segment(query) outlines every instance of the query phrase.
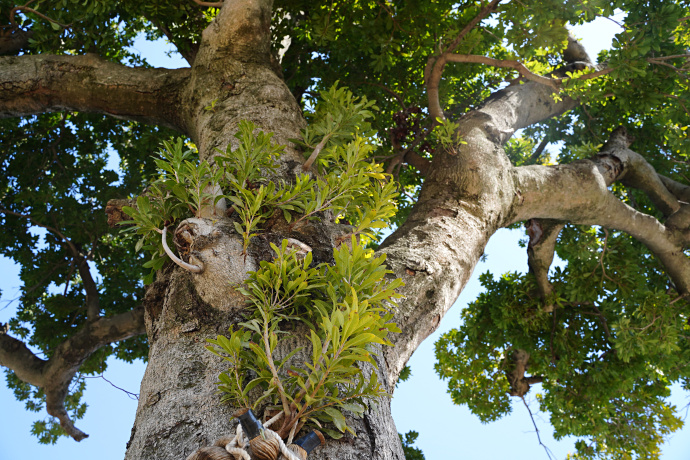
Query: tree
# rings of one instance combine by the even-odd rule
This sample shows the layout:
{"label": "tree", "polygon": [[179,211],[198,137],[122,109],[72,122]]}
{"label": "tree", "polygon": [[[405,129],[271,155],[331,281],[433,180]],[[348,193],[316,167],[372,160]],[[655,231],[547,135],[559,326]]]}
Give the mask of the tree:
{"label": "tree", "polygon": [[[3,182],[0,203],[3,254],[22,264],[23,291],[18,315],[0,333],[0,363],[8,369],[8,383],[30,407],[45,405],[55,422],[34,427],[45,442],[65,433],[78,441],[86,436],[73,422],[83,414],[84,375],[102,372],[106,356],[149,360],[127,458],[179,458],[227,434],[227,422],[236,408],[220,402],[215,385],[227,364],[203,348],[208,338],[237,361],[256,344],[237,325],[263,320],[293,333],[273,350],[281,359],[300,344],[313,351],[315,339],[306,332],[317,321],[298,323],[305,302],[330,315],[323,301],[331,294],[338,309],[356,308],[360,285],[350,293],[333,288],[339,262],[368,238],[390,270],[388,280],[402,297],[391,315],[378,292],[367,293],[384,327],[402,332],[369,337],[380,344],[353,353],[377,365],[360,364],[345,380],[378,374],[379,390],[391,392],[408,359],[457,298],[491,235],[500,228],[527,223],[530,275],[485,276],[486,294],[464,313],[464,324],[438,343],[439,373],[450,380],[450,393],[488,422],[509,410],[508,395],[523,397],[535,383],[542,383],[541,406],[550,412],[557,435],[579,435],[578,457],[655,457],[663,437],[681,424],[664,399],[672,382],[690,386],[687,295],[690,288],[687,227],[687,79],[690,6],[685,2],[411,2],[192,1],[178,5],[155,2],[61,2],[2,3],[0,53]],[[331,441],[311,455],[316,458],[402,458],[403,453],[385,398],[377,403],[329,413],[323,427],[337,437],[345,422],[357,436]],[[251,273],[276,268],[274,258],[314,283],[281,308],[296,309],[268,319],[261,307],[262,277]],[[613,47],[594,64],[565,27],[612,15],[616,7],[628,13]],[[127,47],[138,33],[167,38],[191,66],[177,70],[151,68]],[[379,243],[369,229],[388,215],[385,170],[401,185],[394,233]],[[270,359],[266,369],[253,368],[258,387],[284,397]],[[168,226],[188,271],[159,256]],[[113,225],[133,217],[143,239],[137,240],[109,227],[104,213]],[[102,170],[109,148],[120,155],[123,180]],[[296,381],[310,358],[297,354],[282,377]],[[563,142],[556,166],[546,154],[547,145]],[[568,266],[549,271],[556,252]],[[358,160],[342,167],[347,151]],[[340,203],[329,193],[341,185]]]}

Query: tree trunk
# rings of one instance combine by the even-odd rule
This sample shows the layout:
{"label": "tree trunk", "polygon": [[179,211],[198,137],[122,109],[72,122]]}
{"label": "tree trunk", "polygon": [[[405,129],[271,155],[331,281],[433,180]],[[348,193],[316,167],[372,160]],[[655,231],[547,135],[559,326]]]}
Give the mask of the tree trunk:
{"label": "tree trunk", "polygon": [[[227,218],[218,217],[213,220],[191,219],[187,221],[194,239],[190,249],[204,262],[205,270],[200,274],[193,274],[173,266],[166,269],[148,291],[146,298],[146,324],[150,347],[149,362],[140,390],[140,401],[127,452],[126,459],[181,459],[235,430],[237,420],[231,420],[236,409],[221,403],[216,386],[220,372],[226,370],[225,362],[203,348],[207,339],[225,333],[242,318],[245,302],[235,289],[258,264],[254,250],[242,255],[242,241]],[[275,142],[289,145],[279,162],[278,178],[289,179],[304,161],[287,139],[298,137],[305,124],[298,104],[271,65],[268,31],[270,16],[270,2],[245,1],[224,7],[214,23],[204,32],[202,44],[192,70],[187,89],[183,91],[184,111],[184,130],[198,146],[202,159],[212,159],[215,148],[235,147],[237,142],[233,136],[240,120],[250,120],[266,132],[273,132]],[[386,398],[369,408],[362,420],[350,417],[349,423],[358,435],[331,441],[311,454],[309,458],[358,459],[362,458],[403,459],[403,454],[390,411],[390,401]],[[273,236],[279,241],[281,237],[296,237],[316,248],[331,252],[335,242],[327,224],[311,229],[302,229],[300,233]],[[307,342],[307,337],[295,336],[292,342],[283,344],[276,354],[283,354]],[[392,381],[381,359],[381,382]],[[240,38],[237,30],[245,30]]]}
{"label": "tree trunk", "polygon": [[[238,321],[243,302],[229,284],[242,278],[228,280],[218,289],[226,291],[227,300],[212,304],[205,301],[210,295],[201,293],[193,278],[197,276],[179,269],[172,269],[153,285],[147,300],[147,328],[150,340],[149,364],[142,383],[136,419],[127,453],[126,459],[183,459],[200,447],[210,445],[224,435],[234,433],[237,420],[231,420],[235,409],[221,403],[215,384],[221,371],[226,370],[225,362],[203,348],[205,340],[227,332],[227,328]],[[390,402],[386,399],[372,406],[363,419],[357,420],[350,417],[349,423],[356,431],[358,437],[346,436],[336,441],[332,440],[311,454],[309,458],[355,459],[367,458],[388,459],[402,459],[403,457],[390,411]],[[242,276],[241,240],[235,236],[234,259],[237,263],[236,276]],[[279,357],[304,342],[304,338],[297,337],[276,350]],[[244,268],[252,268],[253,263],[248,260]]]}
{"label": "tree trunk", "polygon": [[[463,289],[491,235],[514,217],[522,200],[502,145],[515,130],[571,108],[573,101],[555,103],[550,96],[552,89],[532,83],[505,88],[486,104],[463,118],[459,127],[463,142],[434,155],[420,198],[405,224],[381,245],[388,258],[388,265],[406,284],[401,293],[405,294],[395,318],[403,333],[392,335],[393,347],[384,347],[379,360],[380,379],[391,394],[401,369],[422,340],[432,332]],[[243,301],[233,289],[259,264],[255,254],[242,255],[240,238],[223,217],[213,221],[189,219],[194,239],[191,248],[205,264],[205,272],[197,275],[175,268],[161,274],[147,295],[146,318],[150,347],[149,364],[142,384],[140,401],[127,455],[127,459],[179,459],[231,432],[236,421],[230,422],[233,409],[221,404],[214,385],[225,364],[203,348],[206,339],[216,337],[241,320]],[[288,179],[304,160],[290,147],[289,138],[296,138],[304,124],[299,107],[280,77],[273,71],[267,41],[270,4],[247,0],[226,5],[206,32],[185,93],[185,129],[199,147],[202,158],[213,157],[213,147],[222,149],[236,141],[232,136],[240,120],[249,119],[266,131],[276,132],[275,141],[288,145],[278,174]],[[346,459],[350,458],[401,459],[403,455],[387,399],[371,406],[362,420],[350,420],[358,436],[346,436],[314,451],[309,458]],[[335,245],[333,224],[325,222],[296,233],[272,235],[277,240],[290,236],[329,253]],[[246,27],[266,33],[262,39],[250,34],[239,37],[232,31]],[[294,347],[308,338],[294,334]]]}

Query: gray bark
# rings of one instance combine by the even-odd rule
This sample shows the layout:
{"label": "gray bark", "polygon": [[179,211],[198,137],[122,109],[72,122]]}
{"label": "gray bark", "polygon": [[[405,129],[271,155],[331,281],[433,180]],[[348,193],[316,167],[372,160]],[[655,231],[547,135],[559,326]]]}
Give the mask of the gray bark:
{"label": "gray bark", "polygon": [[[531,219],[547,219],[551,229],[541,240],[535,232],[530,261],[544,295],[549,294],[548,273],[557,234],[563,222],[594,224],[625,231],[649,246],[661,259],[682,293],[690,289],[690,266],[682,251],[688,244],[688,188],[659,175],[617,135],[598,157],[571,165],[512,167],[502,147],[515,131],[568,110],[577,104],[568,98],[554,103],[552,86],[533,82],[507,87],[458,121],[463,142],[435,154],[432,164],[424,166],[426,178],[419,199],[406,222],[382,244],[380,252],[387,254],[389,267],[406,283],[395,319],[403,333],[391,335],[393,346],[381,349],[378,373],[390,392],[409,357],[438,324],[463,289],[493,232],[511,223]],[[172,71],[131,69],[87,56],[25,56],[0,59],[0,117],[27,115],[56,110],[90,111],[170,126],[193,138],[203,159],[213,158],[215,148],[235,147],[234,133],[240,120],[251,120],[266,132],[275,132],[275,142],[287,145],[277,176],[288,179],[304,160],[287,139],[298,137],[305,123],[298,105],[272,63],[270,52],[271,0],[227,1],[205,33],[190,69]],[[180,459],[230,433],[236,422],[231,420],[234,409],[221,404],[215,385],[224,363],[204,349],[205,342],[242,320],[244,301],[234,289],[257,265],[259,252],[243,255],[241,241],[228,219],[189,219],[192,254],[204,264],[204,272],[194,275],[174,266],[166,268],[146,293],[145,323],[150,345],[149,363],[141,388],[139,405],[126,459]],[[35,357],[22,343],[0,332],[0,364],[14,370],[21,379],[43,387],[47,380],[65,385],[94,347],[142,332],[142,311],[133,311],[131,317],[97,318],[57,350],[64,360],[51,365]],[[349,418],[358,436],[329,441],[310,455],[310,459],[403,459],[388,400],[382,400],[361,419]],[[615,180],[646,191],[668,220],[664,223],[629,208],[606,189]],[[334,247],[338,228],[326,222],[296,231],[275,232],[272,238],[293,237],[327,254]],[[307,341],[296,332],[278,353]],[[437,87],[445,60],[433,76]],[[544,226],[535,220],[533,227],[537,234]]]}
{"label": "gray bark", "polygon": [[176,70],[132,68],[106,61],[96,55],[80,56],[27,55],[16,57],[0,57],[0,80],[2,87],[0,94],[0,117],[5,118],[68,110],[101,113],[118,118],[128,119],[166,126],[179,130],[184,129],[177,113],[179,93],[189,75],[189,69]]}

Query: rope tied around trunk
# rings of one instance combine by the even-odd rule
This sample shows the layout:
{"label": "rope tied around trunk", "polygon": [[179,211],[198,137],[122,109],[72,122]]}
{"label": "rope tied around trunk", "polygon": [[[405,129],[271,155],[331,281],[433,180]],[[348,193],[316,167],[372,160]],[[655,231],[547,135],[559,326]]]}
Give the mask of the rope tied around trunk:
{"label": "rope tied around trunk", "polygon": [[323,444],[325,440],[320,432],[314,430],[308,435],[292,443],[296,425],[290,431],[287,445],[277,433],[268,427],[284,416],[283,410],[269,420],[264,423],[259,434],[249,439],[243,428],[243,423],[238,423],[234,437],[227,435],[217,439],[213,446],[199,448],[185,460],[277,460],[281,454],[284,460],[306,460],[309,452],[317,445]]}

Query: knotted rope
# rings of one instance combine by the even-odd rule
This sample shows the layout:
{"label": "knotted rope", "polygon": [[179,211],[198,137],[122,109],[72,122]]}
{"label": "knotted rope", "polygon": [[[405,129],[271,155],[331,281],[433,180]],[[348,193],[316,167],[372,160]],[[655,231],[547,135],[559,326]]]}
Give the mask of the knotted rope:
{"label": "knotted rope", "polygon": [[[237,425],[235,436],[231,438],[227,435],[217,440],[212,447],[200,448],[188,457],[187,460],[253,460],[247,449],[248,444],[251,448],[255,460],[277,460],[280,453],[287,460],[305,460],[307,455],[302,456],[290,449],[277,433],[268,427],[285,415],[282,411],[263,424],[264,429],[261,435],[249,441],[240,424]],[[296,427],[296,423],[289,432],[288,444],[292,443]],[[296,450],[302,450],[296,446]]]}

